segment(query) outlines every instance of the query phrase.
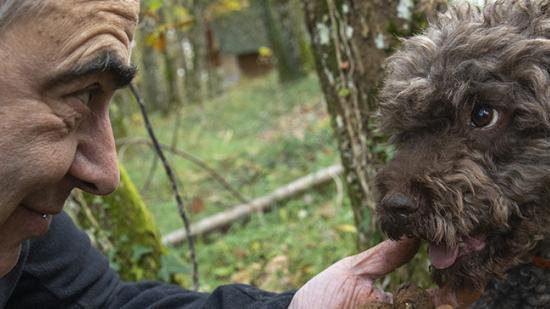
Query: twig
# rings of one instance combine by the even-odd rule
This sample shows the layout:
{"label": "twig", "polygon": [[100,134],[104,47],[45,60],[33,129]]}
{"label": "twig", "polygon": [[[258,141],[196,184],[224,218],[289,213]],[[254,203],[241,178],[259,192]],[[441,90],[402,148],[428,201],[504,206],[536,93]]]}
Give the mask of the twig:
{"label": "twig", "polygon": [[170,180],[177,204],[178,211],[188,235],[187,240],[189,244],[190,255],[192,263],[192,271],[193,289],[198,292],[199,285],[198,265],[195,252],[194,239],[190,233],[190,223],[184,208],[184,204],[178,189],[176,179],[172,169],[167,160],[156,137],[149,119],[144,102],[133,84],[130,84],[130,89],[136,100],[140,108],[147,131],[153,143],[155,149],[165,169],[166,173]]}
{"label": "twig", "polygon": [[[217,172],[206,163],[201,160],[195,156],[181,149],[173,148],[163,144],[159,144],[162,149],[168,152],[178,156],[185,159],[199,167],[208,172],[212,178],[220,184],[238,200],[242,203],[246,203],[250,200],[245,197],[238,191],[234,188]],[[154,146],[152,142],[146,139],[142,138],[128,138],[124,139],[117,140],[117,144],[120,146],[127,146],[131,144],[141,144],[145,145]]]}
{"label": "twig", "polygon": [[[142,188],[142,192],[148,192],[158,165],[158,157],[154,157],[150,167],[147,175],[145,179],[146,179],[145,183],[144,183]],[[152,142],[151,145],[153,147]]]}

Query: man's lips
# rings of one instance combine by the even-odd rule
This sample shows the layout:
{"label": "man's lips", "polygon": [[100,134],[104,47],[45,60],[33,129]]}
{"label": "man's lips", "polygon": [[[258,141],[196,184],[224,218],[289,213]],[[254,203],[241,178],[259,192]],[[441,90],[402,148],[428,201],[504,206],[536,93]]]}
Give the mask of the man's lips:
{"label": "man's lips", "polygon": [[62,208],[63,207],[59,208],[59,207],[51,209],[50,208],[46,209],[43,208],[41,209],[37,207],[30,207],[26,205],[20,205],[24,208],[32,212],[42,216],[48,216],[57,214],[61,212]]}
{"label": "man's lips", "polygon": [[50,224],[52,220],[52,215],[58,213],[57,209],[53,209],[44,207],[38,208],[21,204],[12,214],[8,221],[15,230],[15,232],[19,237],[21,241],[30,238],[43,236],[48,232]]}

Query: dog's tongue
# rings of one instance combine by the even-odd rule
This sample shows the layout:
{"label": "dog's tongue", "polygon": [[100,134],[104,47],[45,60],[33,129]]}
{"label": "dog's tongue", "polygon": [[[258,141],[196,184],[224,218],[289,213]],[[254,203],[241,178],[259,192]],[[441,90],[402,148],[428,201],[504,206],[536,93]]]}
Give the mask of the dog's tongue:
{"label": "dog's tongue", "polygon": [[449,248],[444,245],[440,245],[430,244],[428,252],[432,264],[435,268],[440,269],[444,269],[449,267],[454,264],[458,256],[459,250],[458,246],[452,247],[454,248]]}

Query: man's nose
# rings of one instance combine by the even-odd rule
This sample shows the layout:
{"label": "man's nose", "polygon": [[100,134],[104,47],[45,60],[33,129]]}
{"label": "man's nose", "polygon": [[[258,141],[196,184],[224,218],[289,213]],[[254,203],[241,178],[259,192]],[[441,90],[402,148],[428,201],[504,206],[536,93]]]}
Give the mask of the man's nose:
{"label": "man's nose", "polygon": [[101,114],[95,114],[92,118],[82,123],[77,132],[78,140],[78,146],[76,152],[75,157],[69,172],[78,182],[77,187],[89,193],[100,195],[106,195],[112,193],[118,186],[120,177],[116,155],[116,149],[110,121],[107,110]]}
{"label": "man's nose", "polygon": [[383,198],[380,205],[384,211],[398,219],[402,220],[406,220],[408,216],[414,213],[418,210],[418,204],[414,202],[411,198],[401,193],[391,193]]}

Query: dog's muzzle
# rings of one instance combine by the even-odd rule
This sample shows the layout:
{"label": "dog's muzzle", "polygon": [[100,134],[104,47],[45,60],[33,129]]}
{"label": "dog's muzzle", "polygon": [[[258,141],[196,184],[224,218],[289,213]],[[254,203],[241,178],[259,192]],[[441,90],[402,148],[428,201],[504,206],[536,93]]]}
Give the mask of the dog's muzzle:
{"label": "dog's muzzle", "polygon": [[402,193],[389,193],[381,200],[378,206],[378,213],[380,217],[381,226],[384,231],[389,234],[390,237],[397,238],[406,233],[414,214],[418,211],[419,205],[413,199]]}

